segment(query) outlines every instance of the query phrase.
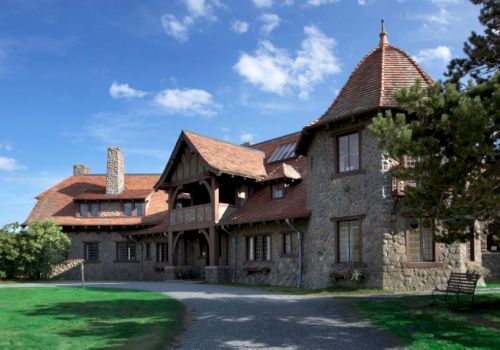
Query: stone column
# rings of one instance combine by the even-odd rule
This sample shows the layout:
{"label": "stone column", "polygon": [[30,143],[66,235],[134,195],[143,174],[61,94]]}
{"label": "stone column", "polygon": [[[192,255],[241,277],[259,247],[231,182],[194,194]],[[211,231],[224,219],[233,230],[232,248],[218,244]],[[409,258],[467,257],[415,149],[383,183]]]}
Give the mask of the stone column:
{"label": "stone column", "polygon": [[106,194],[116,195],[122,193],[125,189],[125,176],[124,161],[124,157],[123,153],[119,147],[109,147],[108,150],[107,171],[106,182]]}

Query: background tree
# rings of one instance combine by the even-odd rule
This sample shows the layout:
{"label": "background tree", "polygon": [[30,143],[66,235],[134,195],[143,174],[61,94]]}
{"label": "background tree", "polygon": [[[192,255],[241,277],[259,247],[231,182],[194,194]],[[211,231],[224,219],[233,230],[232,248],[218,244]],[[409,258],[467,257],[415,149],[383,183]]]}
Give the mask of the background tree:
{"label": "background tree", "polygon": [[52,270],[53,266],[63,261],[70,246],[70,240],[57,222],[51,221],[31,222],[27,229],[22,229],[16,224],[9,225],[0,230],[0,271],[4,271],[2,278],[22,277],[32,279],[48,278]]}
{"label": "background tree", "polygon": [[[415,187],[405,187],[405,194],[401,200],[403,205],[417,217],[431,217],[437,219],[442,229],[437,237],[438,241],[449,243],[456,241],[465,241],[473,238],[475,221],[490,222],[498,221],[500,213],[500,74],[496,74],[493,78],[477,86],[470,84],[465,92],[459,92],[455,84],[448,84],[444,87],[439,84],[423,88],[418,80],[411,88],[405,88],[396,93],[396,101],[406,113],[400,113],[394,116],[388,111],[385,116],[379,114],[368,128],[375,136],[379,144],[398,164],[391,169],[391,173],[394,178],[414,182]],[[414,167],[404,167],[404,156],[410,156],[417,160]]]}
{"label": "background tree", "polygon": [[451,61],[448,66],[448,72],[444,75],[448,77],[450,82],[456,83],[468,75],[478,83],[482,82],[491,78],[499,68],[500,64],[500,2],[497,0],[471,0],[471,2],[477,5],[482,5],[480,12],[479,21],[485,26],[485,30],[483,34],[478,34],[473,31],[464,45],[463,50],[466,56],[465,58],[456,58]]}

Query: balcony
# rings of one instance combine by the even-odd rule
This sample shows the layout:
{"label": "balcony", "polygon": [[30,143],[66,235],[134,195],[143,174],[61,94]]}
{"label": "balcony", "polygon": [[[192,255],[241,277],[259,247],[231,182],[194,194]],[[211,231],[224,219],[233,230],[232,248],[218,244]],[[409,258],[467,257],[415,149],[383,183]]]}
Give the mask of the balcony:
{"label": "balcony", "polygon": [[[206,204],[198,205],[174,209],[170,213],[170,221],[169,225],[172,230],[193,230],[205,228],[214,223],[214,217],[211,202]],[[219,216],[216,222],[229,215],[237,209],[233,206],[226,203],[220,203],[219,208]]]}

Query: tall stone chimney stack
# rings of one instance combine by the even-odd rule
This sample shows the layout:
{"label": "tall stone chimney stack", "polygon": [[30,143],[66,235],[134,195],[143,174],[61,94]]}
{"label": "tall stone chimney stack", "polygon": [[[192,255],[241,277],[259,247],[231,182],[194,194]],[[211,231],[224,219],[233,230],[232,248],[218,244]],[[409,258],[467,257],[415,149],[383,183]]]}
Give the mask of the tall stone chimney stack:
{"label": "tall stone chimney stack", "polygon": [[124,161],[124,157],[123,153],[119,147],[109,147],[108,150],[107,166],[106,187],[106,194],[114,195],[122,193],[125,189],[125,176]]}
{"label": "tall stone chimney stack", "polygon": [[90,167],[87,166],[82,164],[77,164],[73,166],[73,176],[80,176],[87,175],[91,174],[91,170]]}

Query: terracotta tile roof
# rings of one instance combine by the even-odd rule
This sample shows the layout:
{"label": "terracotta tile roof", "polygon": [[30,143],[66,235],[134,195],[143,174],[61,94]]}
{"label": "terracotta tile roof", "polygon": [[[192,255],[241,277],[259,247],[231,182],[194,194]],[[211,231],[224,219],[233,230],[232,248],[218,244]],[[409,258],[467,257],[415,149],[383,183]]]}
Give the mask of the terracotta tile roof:
{"label": "terracotta tile roof", "polygon": [[[35,220],[54,219],[63,225],[72,226],[87,226],[98,225],[102,226],[119,225],[154,225],[160,223],[167,214],[167,195],[162,191],[154,192],[153,187],[160,175],[125,175],[125,182],[126,192],[144,194],[147,190],[149,203],[145,217],[112,217],[82,218],[74,216],[78,209],[78,205],[74,199],[77,198],[86,197],[86,193],[94,199],[105,194],[106,179],[106,175],[87,175],[83,176],[71,176],[62,181],[36,197],[38,200],[25,223]],[[113,197],[117,199],[122,199],[124,198]]]}
{"label": "terracotta tile roof", "polygon": [[112,195],[100,192],[88,192],[82,193],[74,198],[77,200],[102,200],[131,199],[129,200],[138,199],[144,199],[148,197],[151,193],[151,189],[127,189],[120,194]]}
{"label": "terracotta tile roof", "polygon": [[425,85],[434,83],[432,79],[405,51],[388,44],[385,33],[381,33],[381,40],[379,46],[369,52],[354,69],[348,80],[326,112],[318,119],[308,124],[304,129],[298,147],[298,153],[304,153],[310,138],[307,134],[311,132],[313,128],[329,122],[359,114],[386,108],[397,108],[398,106],[393,94],[401,88],[411,86],[417,78]]}
{"label": "terracotta tile roof", "polygon": [[267,161],[272,155],[279,145],[298,141],[301,132],[295,133],[254,145],[252,147],[265,152],[265,166],[268,176],[279,173],[283,169],[293,168],[296,173],[300,175],[301,180],[292,183],[283,199],[271,199],[271,185],[264,185],[259,187],[243,206],[226,219],[221,224],[228,225],[252,223],[277,220],[281,220],[287,218],[302,218],[310,216],[306,208],[307,188],[307,164],[306,157],[301,156],[282,162],[268,164]]}
{"label": "terracotta tile roof", "polygon": [[237,145],[227,142],[204,136],[188,131],[183,131],[187,138],[200,154],[210,167],[219,171],[225,173],[259,179],[266,175],[266,171],[263,164],[264,153],[252,148]]}

